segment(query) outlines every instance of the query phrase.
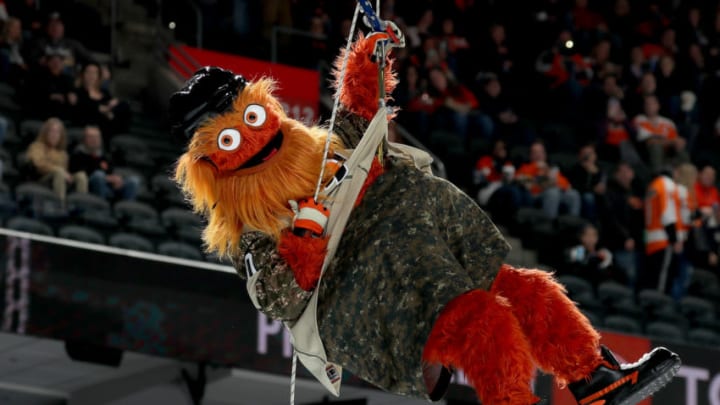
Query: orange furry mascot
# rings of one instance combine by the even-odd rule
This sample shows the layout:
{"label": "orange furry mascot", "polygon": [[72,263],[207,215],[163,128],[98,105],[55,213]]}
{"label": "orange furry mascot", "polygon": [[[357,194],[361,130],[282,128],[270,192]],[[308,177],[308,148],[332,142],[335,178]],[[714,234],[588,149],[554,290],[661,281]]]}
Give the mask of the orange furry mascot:
{"label": "orange furry mascot", "polygon": [[[318,294],[317,323],[328,357],[365,380],[396,394],[439,400],[445,393],[453,370],[462,369],[484,405],[528,405],[540,401],[530,389],[536,366],[567,383],[580,404],[634,404],[663,386],[676,372],[681,361],[674,353],[658,347],[634,365],[618,365],[610,350],[600,345],[600,337],[549,272],[517,268],[502,263],[509,247],[497,229],[474,201],[448,182],[416,168],[411,160],[384,152],[377,155],[352,212],[334,257],[320,279],[328,238],[324,233],[323,193],[316,203],[312,198],[321,170],[327,127],[307,126],[287,116],[274,94],[275,82],[266,77],[251,81],[222,69],[210,67],[198,71],[170,100],[174,132],[190,140],[186,151],[178,160],[175,178],[196,211],[208,218],[203,237],[208,250],[232,258],[241,277],[252,277],[256,283],[256,305],[270,317],[285,321],[297,319],[314,292]],[[349,52],[345,76],[339,74],[342,58],[336,64],[336,85],[341,106],[321,184],[331,182],[342,165],[378,109],[377,63],[372,56],[380,34],[358,37]],[[385,89],[389,95],[397,82],[389,58],[385,74]],[[312,212],[302,217],[290,201],[309,204]]]}

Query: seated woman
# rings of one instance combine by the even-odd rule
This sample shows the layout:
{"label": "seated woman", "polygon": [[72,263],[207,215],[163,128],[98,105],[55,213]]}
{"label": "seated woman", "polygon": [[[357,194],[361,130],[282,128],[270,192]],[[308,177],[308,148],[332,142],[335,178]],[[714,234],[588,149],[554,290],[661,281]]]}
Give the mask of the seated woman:
{"label": "seated woman", "polygon": [[101,73],[101,66],[93,61],[84,66],[80,74],[79,81],[76,91],[77,95],[76,116],[75,122],[77,126],[95,125],[99,126],[103,134],[110,136],[117,133],[124,132],[128,129],[130,118],[130,109],[128,103],[115,97],[104,83]]}
{"label": "seated woman", "polygon": [[88,182],[86,174],[81,171],[70,173],[68,169],[69,157],[66,148],[67,143],[65,126],[61,120],[53,117],[45,121],[33,143],[31,143],[27,151],[27,157],[39,182],[49,185],[64,203],[68,187],[73,187],[76,192],[88,193]]}

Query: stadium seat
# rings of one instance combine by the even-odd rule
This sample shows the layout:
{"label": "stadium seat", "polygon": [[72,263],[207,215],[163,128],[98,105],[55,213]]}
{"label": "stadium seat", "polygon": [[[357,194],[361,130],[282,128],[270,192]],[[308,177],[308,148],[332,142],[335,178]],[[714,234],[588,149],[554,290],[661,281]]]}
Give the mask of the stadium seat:
{"label": "stadium seat", "polygon": [[198,227],[194,226],[182,226],[176,231],[176,235],[179,240],[190,244],[196,246],[203,246],[202,235],[202,229]]}
{"label": "stadium seat", "polygon": [[29,142],[33,141],[38,134],[40,129],[44,123],[44,120],[32,119],[26,119],[21,121],[19,126],[20,130],[20,136],[23,140],[23,142]]}
{"label": "stadium seat", "polygon": [[582,310],[581,311],[588,319],[594,327],[599,327],[603,325],[603,319],[601,315],[593,311],[585,310],[580,309]]}
{"label": "stadium seat", "polygon": [[555,165],[559,168],[561,172],[566,173],[571,169],[574,164],[578,162],[578,158],[577,154],[573,152],[568,152],[560,151],[548,154],[548,160],[551,164]]}
{"label": "stadium seat", "polygon": [[108,245],[120,248],[154,253],[155,251],[153,243],[148,239],[140,235],[122,232],[118,232],[111,235],[108,240]]}
{"label": "stadium seat", "polygon": [[111,204],[105,199],[94,194],[82,193],[70,193],[67,198],[67,206],[71,219],[78,224],[94,228],[101,231],[106,234],[109,232],[117,229],[119,224],[118,220],[114,217]]}
{"label": "stadium seat", "polygon": [[34,182],[24,182],[15,187],[15,198],[21,213],[29,217],[48,218],[55,218],[65,216],[66,212],[58,195],[48,187],[42,184]]}
{"label": "stadium seat", "polygon": [[637,303],[633,289],[626,285],[613,281],[604,281],[597,286],[597,296],[610,313],[632,317],[638,319],[642,319],[645,314],[644,310]]}
{"label": "stadium seat", "polygon": [[162,173],[158,173],[151,178],[151,189],[157,198],[160,205],[164,207],[168,207],[172,206],[179,207],[188,207],[184,196],[175,182],[166,174]]}
{"label": "stadium seat", "polygon": [[128,222],[132,220],[138,220],[157,221],[159,217],[158,213],[154,207],[145,203],[137,201],[119,201],[113,205],[113,210],[116,218],[122,222]]}
{"label": "stadium seat", "polygon": [[688,323],[688,320],[685,316],[679,309],[677,303],[672,297],[657,290],[651,289],[644,289],[638,292],[637,297],[638,304],[646,313],[648,319],[669,322],[685,327]]}
{"label": "stadium seat", "polygon": [[95,244],[106,244],[105,238],[101,233],[94,229],[86,226],[76,225],[63,225],[58,231],[58,236],[63,238]]}
{"label": "stadium seat", "polygon": [[712,330],[703,328],[694,328],[687,331],[686,342],[702,346],[708,346],[714,348],[720,347],[720,334]]}
{"label": "stadium seat", "polygon": [[159,244],[157,248],[157,253],[164,255],[181,258],[200,261],[204,259],[202,252],[195,246],[185,243],[173,241],[166,241]]}
{"label": "stadium seat", "polygon": [[147,143],[140,137],[130,134],[117,134],[111,138],[109,151],[118,165],[123,165],[137,168],[145,172],[152,170],[156,166],[153,160]]}
{"label": "stadium seat", "polygon": [[188,227],[194,227],[198,229],[202,228],[204,224],[204,220],[199,216],[190,211],[191,210],[175,207],[171,207],[162,211],[160,214],[161,222],[167,231],[177,237],[178,237],[178,231],[183,228]]}
{"label": "stadium seat", "polygon": [[577,236],[577,232],[584,226],[588,224],[588,220],[582,217],[569,214],[560,214],[555,220],[555,225],[558,233],[565,237],[571,237],[575,238]]}
{"label": "stadium seat", "polygon": [[613,281],[604,281],[597,286],[597,294],[601,301],[605,303],[609,303],[613,301],[619,301],[625,299],[634,300],[634,293],[633,289],[626,285]]}
{"label": "stadium seat", "polygon": [[7,150],[1,147],[0,148],[0,160],[2,164],[1,177],[2,175],[1,181],[5,183],[14,185],[19,181],[20,177],[20,173],[16,168],[14,162],[12,154]]}
{"label": "stadium seat", "polygon": [[653,321],[645,325],[645,333],[648,337],[663,340],[669,340],[679,342],[685,341],[685,332],[683,328],[673,323],[660,321]]}
{"label": "stadium seat", "polygon": [[522,239],[524,247],[531,249],[535,248],[536,242],[531,236],[534,230],[543,229],[554,232],[552,219],[548,217],[542,209],[529,207],[523,207],[518,209],[514,221],[509,225],[509,229],[512,235]]}
{"label": "stadium seat", "polygon": [[604,318],[603,323],[604,327],[609,330],[626,333],[635,334],[642,334],[643,331],[642,324],[639,320],[629,317],[621,315],[609,315]]}
{"label": "stadium seat", "polygon": [[18,214],[18,208],[17,203],[13,197],[11,192],[8,186],[4,183],[0,183],[0,222],[4,223],[8,219]]}
{"label": "stadium seat", "polygon": [[139,234],[150,239],[156,244],[167,238],[167,231],[160,221],[158,211],[150,204],[138,201],[120,201],[114,204],[115,215],[119,222],[122,228],[132,233]]}
{"label": "stadium seat", "polygon": [[594,296],[595,294],[595,288],[589,280],[576,276],[567,274],[565,275],[559,275],[557,278],[559,282],[565,286],[567,290],[570,297],[572,298],[579,294],[590,293]]}
{"label": "stadium seat", "polygon": [[77,127],[71,126],[66,128],[67,138],[67,143],[70,148],[74,145],[80,143],[83,139],[85,131],[85,127]]}
{"label": "stadium seat", "polygon": [[573,294],[571,298],[577,305],[580,309],[585,310],[601,313],[605,312],[605,307],[602,302],[598,299],[593,291],[589,291],[581,293]]}
{"label": "stadium seat", "polygon": [[27,217],[16,216],[7,220],[6,227],[13,230],[38,234],[49,236],[53,236],[53,230],[51,226],[40,220]]}
{"label": "stadium seat", "polygon": [[720,301],[720,276],[713,272],[712,271],[700,268],[695,268],[691,274],[691,279],[687,289],[689,295],[702,297],[708,299]]}
{"label": "stadium seat", "polygon": [[710,300],[694,296],[686,296],[680,299],[679,306],[680,310],[691,322],[696,324],[700,320],[713,320],[716,316],[716,311],[714,303]]}
{"label": "stadium seat", "polygon": [[652,310],[656,308],[660,308],[668,306],[676,306],[676,301],[672,297],[660,291],[653,289],[643,289],[638,292],[637,297],[638,302],[644,309],[648,310]]}
{"label": "stadium seat", "polygon": [[111,216],[112,208],[109,201],[97,195],[89,193],[80,193],[74,192],[69,194],[66,199],[68,211],[72,213],[81,214],[84,212],[90,211],[103,212]]}

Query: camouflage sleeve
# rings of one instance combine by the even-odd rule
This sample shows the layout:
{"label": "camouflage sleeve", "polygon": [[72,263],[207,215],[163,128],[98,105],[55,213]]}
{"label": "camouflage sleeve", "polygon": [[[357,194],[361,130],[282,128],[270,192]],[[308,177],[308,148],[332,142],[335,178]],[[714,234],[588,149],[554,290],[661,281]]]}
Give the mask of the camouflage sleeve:
{"label": "camouflage sleeve", "polygon": [[260,311],[273,319],[281,321],[291,321],[297,319],[304,309],[312,295],[312,291],[305,291],[297,283],[291,269],[277,251],[275,241],[259,232],[249,232],[244,234],[241,239],[241,251],[244,257],[233,260],[237,271],[241,278],[247,279],[248,274],[252,275],[255,271],[259,272],[255,285],[257,302],[260,306]]}
{"label": "camouflage sleeve", "polygon": [[439,201],[441,212],[442,223],[450,249],[459,262],[471,275],[476,283],[483,288],[489,289],[501,265],[510,249],[509,245],[499,230],[484,211],[467,195],[452,185],[446,184],[451,189],[443,193],[437,193],[448,201]]}

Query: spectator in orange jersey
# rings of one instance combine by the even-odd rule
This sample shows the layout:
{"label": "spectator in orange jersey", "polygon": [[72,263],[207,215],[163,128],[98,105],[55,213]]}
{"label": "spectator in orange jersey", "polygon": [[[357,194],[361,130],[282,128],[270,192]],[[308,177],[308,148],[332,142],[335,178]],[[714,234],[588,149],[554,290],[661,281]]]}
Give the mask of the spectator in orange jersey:
{"label": "spectator in orange jersey", "polygon": [[492,119],[481,111],[478,100],[470,89],[458,81],[447,71],[440,67],[433,67],[429,72],[429,84],[428,95],[430,96],[432,112],[436,127],[451,130],[464,140],[468,140],[469,134],[478,135],[483,138],[490,138],[494,131],[494,125]]}
{"label": "spectator in orange jersey", "polygon": [[500,223],[507,223],[514,215],[521,201],[522,196],[518,194],[518,189],[512,185],[515,172],[515,167],[509,158],[505,141],[498,139],[493,143],[493,150],[488,154],[481,156],[476,163],[473,176],[474,186],[478,189],[477,200],[481,206],[486,207],[496,221]]}
{"label": "spectator in orange jersey", "polygon": [[704,218],[710,218],[720,207],[720,193],[715,183],[716,179],[716,169],[711,165],[706,163],[701,165],[700,164],[698,177],[694,187],[699,211]]}
{"label": "spectator in orange jersey", "polygon": [[517,171],[515,178],[524,194],[523,205],[540,205],[548,217],[555,218],[559,215],[561,208],[565,208],[568,214],[579,216],[581,208],[581,200],[579,192],[572,188],[568,180],[556,166],[551,166],[547,161],[545,146],[542,141],[537,140],[530,146],[530,161],[520,166]]}
{"label": "spectator in orange jersey", "polygon": [[716,184],[716,171],[714,167],[708,163],[704,163],[699,166],[699,174],[694,186],[702,230],[702,234],[697,236],[703,237],[703,243],[698,246],[698,251],[693,257],[693,263],[704,268],[720,269],[720,192]]}
{"label": "spectator in orange jersey", "polygon": [[662,167],[668,163],[668,158],[676,158],[682,161],[688,161],[685,139],[679,136],[675,123],[670,119],[659,114],[660,106],[658,99],[655,95],[646,95],[644,98],[644,112],[636,116],[633,121],[636,132],[636,138],[638,143],[644,146],[640,151],[653,172],[658,172]]}
{"label": "spectator in orange jersey", "polygon": [[680,258],[684,251],[684,239],[681,235],[682,225],[681,206],[681,187],[676,180],[680,175],[676,166],[672,171],[666,170],[661,171],[648,185],[645,201],[645,245],[646,261],[639,275],[637,287],[641,289],[654,289],[666,293],[671,293],[673,281],[680,271]]}

